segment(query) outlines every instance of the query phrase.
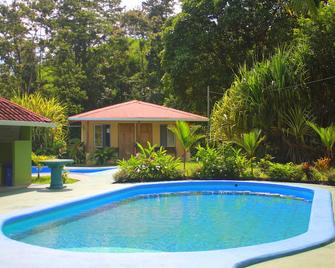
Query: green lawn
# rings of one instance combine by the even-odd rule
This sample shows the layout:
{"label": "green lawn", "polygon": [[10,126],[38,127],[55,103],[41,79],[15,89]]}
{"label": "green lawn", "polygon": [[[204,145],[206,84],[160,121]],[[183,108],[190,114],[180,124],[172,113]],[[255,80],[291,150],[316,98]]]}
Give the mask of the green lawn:
{"label": "green lawn", "polygon": [[[30,181],[34,184],[50,184],[51,177],[49,176],[40,176],[40,178],[34,177],[32,177],[32,181]],[[64,183],[67,184],[72,184],[77,182],[79,180],[71,178],[66,178]]]}
{"label": "green lawn", "polygon": [[[198,170],[201,168],[201,164],[198,162],[186,162],[186,176],[193,177],[193,174]],[[183,171],[183,163],[181,163],[178,167],[179,170]]]}

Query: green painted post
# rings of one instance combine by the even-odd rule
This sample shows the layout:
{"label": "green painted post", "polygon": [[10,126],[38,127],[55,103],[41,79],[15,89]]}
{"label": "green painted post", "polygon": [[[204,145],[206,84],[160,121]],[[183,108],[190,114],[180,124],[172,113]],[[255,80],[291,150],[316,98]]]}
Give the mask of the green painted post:
{"label": "green painted post", "polygon": [[30,140],[18,140],[13,142],[13,157],[12,161],[13,175],[13,182],[15,186],[24,185],[29,185],[31,182],[31,159],[32,145]]}
{"label": "green painted post", "polygon": [[54,159],[50,160],[45,160],[41,161],[41,163],[47,165],[51,170],[51,181],[49,189],[60,189],[64,188],[62,178],[62,172],[63,168],[66,164],[70,164],[74,162],[74,160],[72,159]]}
{"label": "green painted post", "polygon": [[51,178],[50,189],[60,189],[64,188],[63,184],[62,175],[63,166],[56,166],[51,168]]}

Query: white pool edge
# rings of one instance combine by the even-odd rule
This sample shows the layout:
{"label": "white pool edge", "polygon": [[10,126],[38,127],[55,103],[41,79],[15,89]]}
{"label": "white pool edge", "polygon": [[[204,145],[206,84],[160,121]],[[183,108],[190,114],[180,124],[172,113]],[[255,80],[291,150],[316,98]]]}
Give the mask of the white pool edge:
{"label": "white pool edge", "polygon": [[[329,191],[311,186],[298,186],[286,183],[252,182],[255,183],[264,183],[270,185],[283,185],[314,190],[314,193],[309,228],[306,233],[285,240],[252,246],[212,251],[163,253],[104,253],[74,252],[51,249],[27,244],[10,239],[0,232],[0,241],[1,263],[9,268],[13,268],[25,266],[25,268],[34,267],[72,267],[80,265],[82,267],[91,267],[95,266],[100,267],[113,265],[114,268],[133,267],[144,267],[148,268],[165,267],[190,267],[194,268],[213,267],[244,267],[259,262],[308,250],[330,242],[335,239],[335,228],[333,214],[331,195]],[[73,199],[51,205],[29,209],[7,215],[0,215],[0,228],[2,229],[4,222],[11,218],[23,215],[31,214],[44,209],[50,209],[70,203],[87,199],[118,191],[118,190],[110,190],[103,193]],[[136,187],[137,185],[126,186],[122,189]],[[159,184],[170,183],[172,182],[158,182]],[[173,182],[174,183],[186,183],[184,181]],[[236,181],[236,183],[243,183],[247,181]]]}

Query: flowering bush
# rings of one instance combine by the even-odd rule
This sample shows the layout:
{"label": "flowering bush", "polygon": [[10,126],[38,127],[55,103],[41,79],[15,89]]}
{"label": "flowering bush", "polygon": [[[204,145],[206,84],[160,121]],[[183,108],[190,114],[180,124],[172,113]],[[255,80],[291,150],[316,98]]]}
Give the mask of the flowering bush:
{"label": "flowering bush", "polygon": [[322,157],[324,158],[317,159],[314,163],[315,168],[320,171],[322,171],[329,170],[331,166],[331,158],[327,157]]}
{"label": "flowering bush", "polygon": [[178,165],[180,164],[180,160],[175,158],[167,153],[168,152],[161,147],[157,148],[157,145],[151,145],[149,142],[147,148],[145,148],[138,144],[139,152],[136,156],[132,156],[127,160],[123,160],[119,161],[120,171],[115,175],[115,179],[120,182],[127,181],[141,181],[152,180],[171,179],[175,179],[181,177],[181,173],[178,169]]}

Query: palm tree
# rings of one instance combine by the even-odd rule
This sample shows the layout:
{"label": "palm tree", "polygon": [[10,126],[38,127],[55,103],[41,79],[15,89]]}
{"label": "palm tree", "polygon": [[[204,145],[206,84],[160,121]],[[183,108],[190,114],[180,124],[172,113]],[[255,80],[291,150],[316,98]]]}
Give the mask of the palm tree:
{"label": "palm tree", "polygon": [[311,148],[305,143],[305,138],[311,136],[312,132],[313,132],[307,123],[308,121],[313,122],[315,119],[310,109],[304,107],[296,106],[289,109],[280,115],[280,121],[282,137],[284,142],[287,146],[287,155],[289,159],[296,163],[300,163],[304,161],[306,154],[306,149]]}
{"label": "palm tree", "polygon": [[335,126],[333,125],[331,125],[325,128],[317,126],[317,125],[311,122],[308,122],[308,125],[317,133],[320,138],[322,143],[326,148],[326,154],[329,158],[333,159],[333,152],[332,154],[333,147],[335,143]]}
{"label": "palm tree", "polygon": [[259,146],[263,141],[265,138],[265,136],[261,136],[261,130],[255,129],[250,132],[242,134],[240,138],[239,139],[235,139],[233,142],[242,148],[246,151],[247,155],[250,160],[251,174],[254,175],[253,170],[253,160],[255,156],[257,150]]}
{"label": "palm tree", "polygon": [[173,127],[169,127],[169,131],[170,130],[175,134],[181,145],[183,149],[183,153],[184,173],[185,176],[186,172],[186,156],[189,151],[193,145],[201,139],[205,137],[203,136],[205,135],[197,134],[196,133],[200,126],[195,126],[189,127],[189,126],[186,122],[182,121],[177,121],[175,126]]}
{"label": "palm tree", "polygon": [[315,16],[317,13],[321,1],[319,0],[291,0],[290,3],[292,8],[295,13],[301,14],[305,14],[309,13],[310,15]]}

